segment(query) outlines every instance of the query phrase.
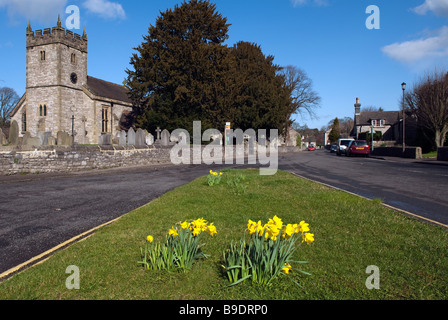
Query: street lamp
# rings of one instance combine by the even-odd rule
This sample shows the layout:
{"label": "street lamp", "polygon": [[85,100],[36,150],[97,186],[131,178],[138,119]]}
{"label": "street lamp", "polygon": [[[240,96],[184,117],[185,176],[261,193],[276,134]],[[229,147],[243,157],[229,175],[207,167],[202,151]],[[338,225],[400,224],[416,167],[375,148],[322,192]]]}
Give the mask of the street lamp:
{"label": "street lamp", "polygon": [[402,86],[403,94],[403,123],[402,121],[403,129],[403,145],[402,143],[403,153],[404,153],[406,148],[405,143],[405,94],[406,84],[404,81],[401,86]]}

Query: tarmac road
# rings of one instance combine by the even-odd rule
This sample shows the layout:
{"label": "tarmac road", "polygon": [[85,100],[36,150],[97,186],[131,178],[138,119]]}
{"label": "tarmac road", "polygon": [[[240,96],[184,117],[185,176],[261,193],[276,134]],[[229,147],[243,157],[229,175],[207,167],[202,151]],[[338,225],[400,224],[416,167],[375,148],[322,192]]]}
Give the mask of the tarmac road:
{"label": "tarmac road", "polygon": [[[76,236],[121,216],[157,198],[163,194],[198,177],[207,174],[210,166],[195,166],[140,168],[123,168],[80,173],[0,177],[0,274]],[[280,169],[290,171],[302,176],[341,188],[369,198],[381,198],[386,203],[448,225],[448,166],[439,166],[415,163],[410,161],[388,161],[373,159],[338,157],[326,151],[317,151],[284,155],[280,155]],[[214,171],[220,167],[213,166]]]}

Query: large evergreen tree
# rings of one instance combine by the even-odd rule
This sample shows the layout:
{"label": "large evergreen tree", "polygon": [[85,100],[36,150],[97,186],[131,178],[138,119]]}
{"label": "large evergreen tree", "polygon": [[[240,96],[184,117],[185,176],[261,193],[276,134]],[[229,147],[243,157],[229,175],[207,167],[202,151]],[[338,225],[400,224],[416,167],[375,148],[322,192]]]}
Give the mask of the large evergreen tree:
{"label": "large evergreen tree", "polygon": [[233,47],[232,52],[236,61],[236,71],[233,78],[236,84],[233,94],[233,99],[234,103],[232,108],[235,125],[244,130],[249,128],[256,129],[278,129],[281,133],[284,128],[286,116],[291,102],[289,92],[285,85],[284,77],[278,72],[282,69],[273,63],[274,57],[264,55],[259,45],[251,43],[240,41]]}
{"label": "large evergreen tree", "polygon": [[242,41],[230,48],[225,45],[229,25],[224,17],[216,11],[216,6],[205,0],[191,0],[161,13],[154,26],[150,26],[142,44],[136,48],[130,63],[133,68],[126,70],[128,76],[125,84],[130,90],[134,105],[134,115],[136,126],[153,131],[157,126],[171,130],[182,128],[192,132],[193,121],[202,120],[202,130],[210,128],[223,129],[226,122],[232,122],[232,128],[250,129],[278,129],[282,132],[290,117],[293,100],[291,91],[279,66],[275,65],[273,56],[265,56],[258,45]]}
{"label": "large evergreen tree", "polygon": [[226,18],[216,12],[216,6],[208,1],[192,0],[161,13],[154,26],[151,25],[143,42],[136,50],[131,59],[132,70],[127,70],[128,77],[126,82],[135,105],[134,111],[138,127],[154,130],[158,126],[171,130],[183,128],[191,132],[193,121],[202,120],[203,129],[217,126],[222,123],[223,114],[228,106],[226,83],[232,63],[229,49],[222,44],[228,37],[227,33],[229,25]]}

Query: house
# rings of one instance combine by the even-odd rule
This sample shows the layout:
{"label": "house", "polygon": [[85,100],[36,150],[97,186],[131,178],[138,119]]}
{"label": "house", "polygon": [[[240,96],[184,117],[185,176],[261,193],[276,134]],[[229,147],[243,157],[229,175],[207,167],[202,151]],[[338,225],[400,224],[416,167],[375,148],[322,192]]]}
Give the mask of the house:
{"label": "house", "polygon": [[64,29],[59,18],[56,27],[33,31],[29,22],[26,34],[26,92],[11,113],[11,124],[19,128],[19,137],[29,134],[35,137],[44,133],[55,137],[59,131],[63,131],[73,136],[76,143],[83,144],[98,144],[101,135],[109,134],[114,138],[123,127],[123,121],[132,109],[132,103],[127,95],[128,91],[124,86],[88,76],[87,69],[87,35],[85,29],[83,35],[74,34],[69,30]]}
{"label": "house", "polygon": [[364,134],[374,132],[374,133],[381,132],[381,141],[394,141],[399,143],[402,139],[402,113],[399,111],[383,111],[361,112],[361,105],[359,102],[359,98],[356,99],[355,109],[354,128],[351,135],[352,136],[357,139]]}

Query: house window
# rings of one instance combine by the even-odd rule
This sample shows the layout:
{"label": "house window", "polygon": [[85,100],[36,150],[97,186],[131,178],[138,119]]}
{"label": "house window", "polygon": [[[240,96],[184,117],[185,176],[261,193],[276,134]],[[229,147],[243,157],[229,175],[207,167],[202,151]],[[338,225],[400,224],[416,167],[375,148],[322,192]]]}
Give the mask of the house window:
{"label": "house window", "polygon": [[22,131],[25,132],[27,131],[26,114],[26,112],[25,112],[23,113],[22,114]]}
{"label": "house window", "polygon": [[379,120],[379,125],[380,127],[384,127],[385,125],[385,120]]}
{"label": "house window", "polygon": [[46,104],[40,104],[39,107],[39,116],[42,117],[46,117],[47,115],[47,108]]}
{"label": "house window", "polygon": [[371,120],[371,125],[374,127],[378,126],[377,125],[377,120]]}
{"label": "house window", "polygon": [[110,128],[109,124],[110,112],[110,108],[108,107],[103,107],[102,110],[102,133],[108,133]]}
{"label": "house window", "polygon": [[45,51],[40,51],[40,59],[41,61],[45,61],[46,59]]}

